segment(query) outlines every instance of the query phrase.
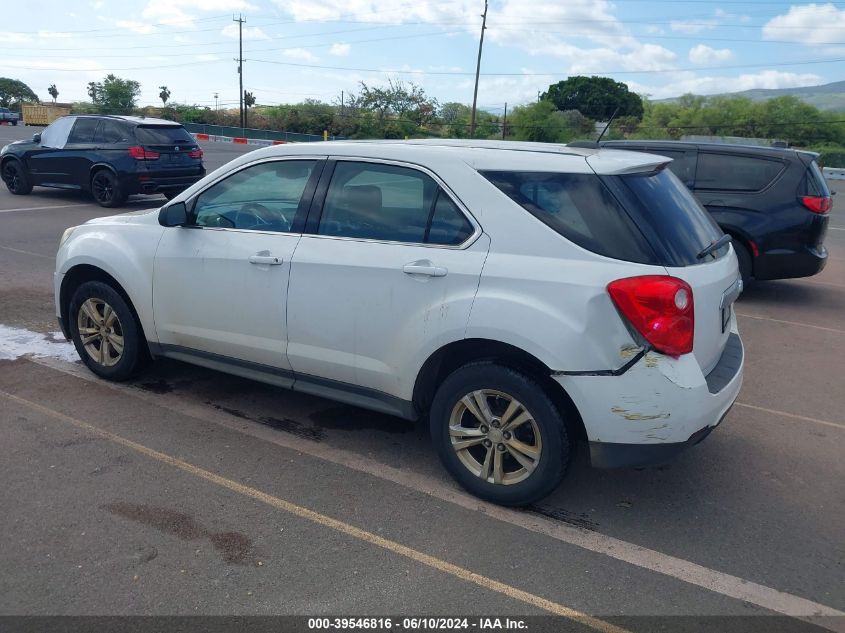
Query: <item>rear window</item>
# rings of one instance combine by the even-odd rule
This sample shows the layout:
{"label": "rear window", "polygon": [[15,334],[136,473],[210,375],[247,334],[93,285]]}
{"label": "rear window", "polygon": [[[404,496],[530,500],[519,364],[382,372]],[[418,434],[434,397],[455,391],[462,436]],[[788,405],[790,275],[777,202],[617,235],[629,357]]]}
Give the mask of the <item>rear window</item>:
{"label": "rear window", "polygon": [[746,156],[704,152],[700,152],[698,158],[695,189],[712,189],[732,191],[759,191],[767,187],[784,169],[784,163],[778,160]]}
{"label": "rear window", "polygon": [[140,126],[136,128],[136,137],[139,143],[143,145],[194,145],[195,141],[185,129],[180,126]]}
{"label": "rear window", "polygon": [[[569,240],[588,250],[611,258],[639,263],[672,266],[683,266],[701,263],[696,257],[704,247],[721,237],[722,232],[689,191],[671,171],[665,169],[654,172],[621,176],[600,177],[596,175],[525,172],[483,172],[484,176],[509,197],[538,219]],[[729,252],[726,245],[713,256],[718,257]]]}
{"label": "rear window", "polygon": [[635,224],[614,196],[596,175],[536,172],[484,171],[483,175],[507,196],[549,227],[576,244],[595,253],[616,259],[641,263],[658,263],[653,250]]}
{"label": "rear window", "polygon": [[[638,174],[610,177],[619,182],[624,191],[623,195],[626,205],[637,220],[638,224],[654,246],[662,263],[666,265],[683,266],[701,263],[697,256],[703,248],[721,237],[723,233],[713,219],[678,178],[668,168],[649,174]],[[716,258],[725,255],[729,250],[727,245],[713,253]]]}

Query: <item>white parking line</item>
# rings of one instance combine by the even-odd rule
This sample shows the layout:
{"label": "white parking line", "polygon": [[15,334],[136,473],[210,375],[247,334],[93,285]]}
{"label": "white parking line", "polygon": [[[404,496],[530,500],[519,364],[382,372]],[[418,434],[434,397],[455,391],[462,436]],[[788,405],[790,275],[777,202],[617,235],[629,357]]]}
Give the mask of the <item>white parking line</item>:
{"label": "white parking line", "polygon": [[54,259],[54,256],[49,255],[45,255],[28,251],[0,245],[0,249],[2,249],[14,252],[33,256],[37,257],[50,259]]}
{"label": "white parking line", "polygon": [[100,381],[81,366],[46,358],[32,360],[37,363],[127,394],[183,415],[222,426],[234,431],[253,437],[379,478],[535,533],[703,588],[726,597],[747,602],[771,611],[810,622],[832,631],[845,632],[845,613],[834,608],[679,558],[607,535],[562,523],[540,516],[491,504],[463,492],[454,485],[424,474],[398,469],[363,456],[278,432],[210,407],[186,402],[176,397],[150,394],[136,387]]}
{"label": "white parking line", "polygon": [[7,213],[25,211],[34,211],[41,210],[58,209],[76,207],[91,206],[90,204],[82,203],[78,203],[74,204],[56,205],[49,206],[31,207],[7,209],[0,209],[0,213]]}
{"label": "white parking line", "polygon": [[840,429],[845,431],[845,424],[837,423],[799,415],[782,411],[770,409],[740,402],[735,402],[735,405],[767,413],[814,423]]}
{"label": "white parking line", "polygon": [[798,322],[767,317],[736,312],[737,316],[759,320],[769,321],[779,323],[798,326],[841,334],[845,334],[845,330]]}

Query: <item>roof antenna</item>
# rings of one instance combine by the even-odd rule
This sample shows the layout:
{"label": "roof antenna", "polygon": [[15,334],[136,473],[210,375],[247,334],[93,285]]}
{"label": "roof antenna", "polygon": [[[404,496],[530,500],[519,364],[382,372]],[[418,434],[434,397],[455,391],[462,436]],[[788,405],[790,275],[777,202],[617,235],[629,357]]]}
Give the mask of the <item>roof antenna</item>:
{"label": "roof antenna", "polygon": [[603,130],[596,140],[595,143],[599,143],[604,135],[607,131],[618,112],[619,107],[617,106]]}

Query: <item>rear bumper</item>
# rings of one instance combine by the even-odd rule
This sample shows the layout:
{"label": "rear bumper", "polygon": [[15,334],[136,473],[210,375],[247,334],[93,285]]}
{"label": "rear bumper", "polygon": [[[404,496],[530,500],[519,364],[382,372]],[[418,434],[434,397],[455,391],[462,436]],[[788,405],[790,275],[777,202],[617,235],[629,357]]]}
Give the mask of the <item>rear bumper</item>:
{"label": "rear bumper", "polygon": [[614,376],[581,376],[559,375],[554,376],[572,398],[581,415],[589,441],[592,465],[602,468],[640,466],[667,462],[687,448],[702,441],[725,417],[736,399],[741,388],[744,363],[744,350],[733,320],[731,335],[720,360],[708,375],[704,375],[693,355],[689,354],[676,359],[649,352],[622,375]]}
{"label": "rear bumper", "polygon": [[823,246],[809,247],[799,251],[787,251],[768,253],[764,253],[754,259],[754,278],[758,280],[768,280],[807,277],[814,275],[822,271],[826,265],[828,258],[828,250]]}
{"label": "rear bumper", "polygon": [[170,175],[166,173],[146,172],[127,174],[121,177],[121,187],[126,194],[136,194],[140,193],[149,194],[166,191],[179,192],[194,184],[207,174],[203,167],[201,171],[188,174]]}

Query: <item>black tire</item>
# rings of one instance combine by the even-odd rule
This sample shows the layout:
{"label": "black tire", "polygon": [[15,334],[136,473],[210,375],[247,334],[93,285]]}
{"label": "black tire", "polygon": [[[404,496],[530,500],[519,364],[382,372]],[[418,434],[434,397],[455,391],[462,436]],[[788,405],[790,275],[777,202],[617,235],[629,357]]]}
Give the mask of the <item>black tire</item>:
{"label": "black tire", "polygon": [[[430,410],[430,430],[432,439],[441,460],[446,468],[462,487],[478,497],[501,505],[518,506],[532,503],[551,493],[559,484],[563,477],[569,460],[570,444],[561,414],[541,387],[534,380],[522,373],[507,367],[489,362],[479,362],[463,366],[448,376],[438,388]],[[491,449],[482,444],[471,447],[462,452],[463,457],[454,449],[450,429],[453,413],[459,417],[457,425],[472,431],[483,430],[484,425],[471,429],[478,418],[460,403],[464,396],[480,390],[499,392],[520,403],[534,421],[513,429],[513,436],[501,440],[501,444],[492,444],[492,454],[494,459],[498,450],[502,449],[500,460],[506,477],[513,476],[512,483],[493,483],[493,474],[485,478],[470,469],[463,460],[470,458],[483,469],[481,454],[486,455]],[[539,444],[539,457],[533,470],[529,471],[516,460],[510,442],[512,438],[536,448]],[[506,427],[497,416],[503,414],[495,410],[499,396],[485,397],[500,435]],[[486,435],[487,441],[500,442],[497,438]],[[523,436],[517,437],[517,433],[529,433],[530,440]],[[506,408],[508,401],[505,397],[499,406]],[[509,419],[514,420],[520,416],[516,414]],[[475,451],[477,459],[472,455],[469,451]],[[470,427],[463,425],[468,420]]]}
{"label": "black tire", "polygon": [[17,126],[18,122],[17,120],[13,120],[12,123],[13,126]]}
{"label": "black tire", "polygon": [[23,165],[17,159],[10,159],[3,164],[2,171],[2,178],[8,189],[13,195],[26,195],[32,192],[33,186],[29,178]]}
{"label": "black tire", "polygon": [[[142,366],[146,357],[145,348],[146,344],[141,335],[141,330],[130,307],[122,296],[108,284],[98,281],[89,281],[80,285],[73,293],[68,310],[68,323],[74,345],[81,359],[92,372],[101,377],[113,381],[123,381],[133,376]],[[94,305],[98,318],[108,314],[104,306],[109,306],[116,316],[111,325],[112,334],[122,337],[123,347],[118,358],[114,353],[118,350],[111,344],[106,345],[108,360],[105,364],[92,356],[83,341],[83,335],[89,336],[96,327],[86,328],[88,332],[81,332],[80,327],[90,325],[93,321],[82,307],[90,300]],[[91,344],[98,351],[104,347],[104,340],[93,340]],[[101,301],[104,308],[97,308]],[[103,326],[108,331],[107,323]]]}
{"label": "black tire", "polygon": [[747,248],[741,243],[736,240],[732,242],[738,261],[740,274],[744,285],[748,285],[752,279],[753,269],[752,258]]}
{"label": "black tire", "polygon": [[127,196],[121,191],[120,184],[116,176],[109,169],[100,169],[93,174],[91,181],[91,192],[96,202],[101,206],[107,208],[112,208],[121,206],[126,202]]}

